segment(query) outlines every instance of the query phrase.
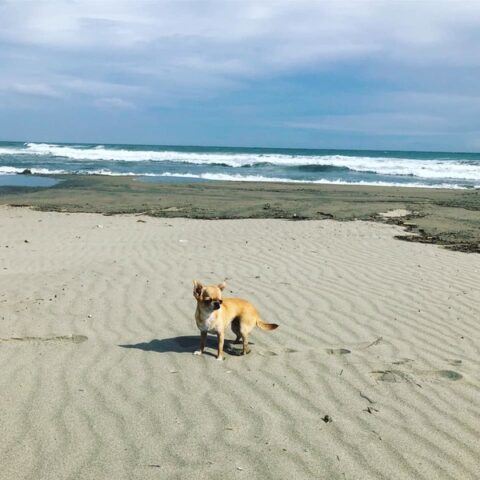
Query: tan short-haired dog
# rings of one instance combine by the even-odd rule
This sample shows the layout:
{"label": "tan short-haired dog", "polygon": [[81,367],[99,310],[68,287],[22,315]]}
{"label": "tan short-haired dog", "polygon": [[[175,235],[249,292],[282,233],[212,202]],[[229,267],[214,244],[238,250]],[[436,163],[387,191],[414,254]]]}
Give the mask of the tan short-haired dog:
{"label": "tan short-haired dog", "polygon": [[205,286],[198,281],[194,281],[193,295],[197,301],[197,306],[195,314],[196,323],[201,333],[200,349],[193,353],[201,356],[205,348],[207,333],[216,333],[218,337],[218,347],[217,360],[223,360],[224,331],[227,326],[231,324],[232,331],[237,335],[236,342],[243,341],[243,349],[242,354],[246,354],[250,352],[248,345],[248,336],[255,326],[265,330],[272,330],[277,329],[278,325],[263,322],[254,306],[246,300],[235,298],[228,298],[222,299],[222,292],[227,284],[224,283]]}

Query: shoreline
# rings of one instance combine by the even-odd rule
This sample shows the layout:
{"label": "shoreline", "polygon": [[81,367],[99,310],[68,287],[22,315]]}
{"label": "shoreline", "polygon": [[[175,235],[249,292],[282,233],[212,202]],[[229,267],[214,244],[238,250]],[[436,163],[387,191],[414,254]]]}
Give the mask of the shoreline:
{"label": "shoreline", "polygon": [[[43,211],[98,213],[106,215],[125,214],[143,214],[156,217],[177,218],[218,219],[277,218],[295,220],[333,219],[342,221],[353,220],[366,220],[397,225],[405,228],[406,233],[395,237],[403,240],[441,245],[453,250],[480,253],[480,190],[433,189],[410,187],[399,187],[241,182],[224,181],[186,182],[141,182],[136,176],[47,175],[59,181],[57,185],[46,188],[24,187],[0,187],[0,205],[24,206]],[[400,218],[384,218],[379,214],[396,209],[405,209],[412,213]]]}

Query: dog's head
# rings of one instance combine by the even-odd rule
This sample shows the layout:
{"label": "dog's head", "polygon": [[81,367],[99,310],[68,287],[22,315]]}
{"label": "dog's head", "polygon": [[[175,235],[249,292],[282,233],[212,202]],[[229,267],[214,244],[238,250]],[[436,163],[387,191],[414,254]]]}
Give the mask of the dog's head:
{"label": "dog's head", "polygon": [[220,309],[222,302],[222,292],[226,286],[224,282],[220,284],[214,285],[210,285],[206,286],[195,280],[193,282],[194,285],[193,292],[194,297],[197,301],[201,307],[207,310],[216,310]]}

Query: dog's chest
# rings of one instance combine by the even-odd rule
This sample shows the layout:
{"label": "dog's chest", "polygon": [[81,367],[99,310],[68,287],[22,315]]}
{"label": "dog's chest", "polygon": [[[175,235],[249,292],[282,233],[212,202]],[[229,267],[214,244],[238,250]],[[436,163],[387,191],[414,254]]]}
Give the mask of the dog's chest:
{"label": "dog's chest", "polygon": [[200,318],[197,324],[200,330],[206,332],[217,331],[216,327],[217,319],[214,311],[210,315],[204,318]]}

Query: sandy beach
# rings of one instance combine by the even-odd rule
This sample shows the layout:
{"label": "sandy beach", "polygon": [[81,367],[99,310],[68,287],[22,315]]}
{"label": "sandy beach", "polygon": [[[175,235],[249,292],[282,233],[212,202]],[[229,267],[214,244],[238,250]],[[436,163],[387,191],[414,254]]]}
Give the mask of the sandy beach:
{"label": "sandy beach", "polygon": [[0,480],[480,480],[480,104],[479,89],[480,1],[304,0],[300,1],[0,0]]}
{"label": "sandy beach", "polygon": [[[43,212],[4,206],[0,208],[0,367],[1,479],[146,479],[150,478],[441,479],[475,479],[480,468],[480,384],[479,315],[480,255],[447,251],[437,246],[397,241],[393,236],[404,232],[400,227],[360,221],[208,220],[155,218],[137,215],[103,216],[99,214]],[[255,303],[265,320],[281,324],[275,332],[253,331],[250,356],[236,356],[236,345],[227,345],[225,362],[214,361],[216,340],[212,338],[206,356],[191,355],[198,345],[192,290],[193,278],[212,283],[227,279],[226,295],[244,297]]]}

